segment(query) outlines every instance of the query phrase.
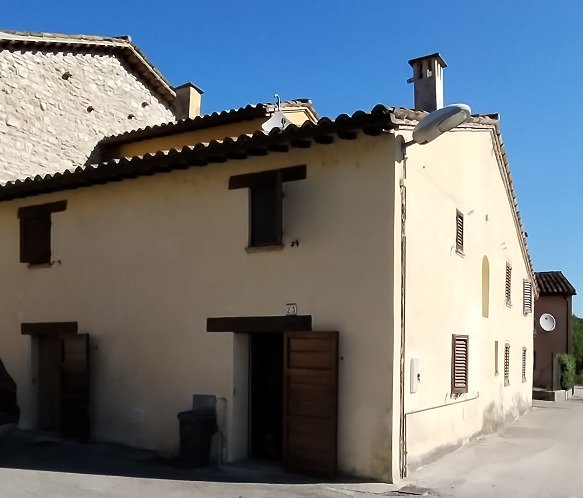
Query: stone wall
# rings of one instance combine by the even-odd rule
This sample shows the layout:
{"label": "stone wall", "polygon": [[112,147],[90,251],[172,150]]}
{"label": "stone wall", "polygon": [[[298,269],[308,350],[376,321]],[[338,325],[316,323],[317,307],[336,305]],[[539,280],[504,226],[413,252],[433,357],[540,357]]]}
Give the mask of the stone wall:
{"label": "stone wall", "polygon": [[106,136],[150,125],[175,120],[172,111],[149,90],[136,75],[127,69],[122,61],[112,54],[47,51],[28,51],[2,50],[0,54],[0,184],[40,174],[59,172],[83,165],[100,139]]}

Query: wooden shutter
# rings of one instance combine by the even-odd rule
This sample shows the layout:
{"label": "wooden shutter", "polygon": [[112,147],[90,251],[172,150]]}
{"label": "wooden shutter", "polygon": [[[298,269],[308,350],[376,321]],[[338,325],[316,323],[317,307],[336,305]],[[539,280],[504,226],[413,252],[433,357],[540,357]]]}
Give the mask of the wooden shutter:
{"label": "wooden shutter", "polygon": [[508,306],[512,305],[511,304],[511,282],[512,268],[510,264],[506,262],[505,284],[505,301]]}
{"label": "wooden shutter", "polygon": [[284,401],[283,460],[287,469],[304,473],[327,477],[336,475],[337,447],[338,341],[338,332],[284,332]]}
{"label": "wooden shutter", "polygon": [[532,291],[531,282],[527,280],[523,280],[523,313],[526,315],[532,312]]}
{"label": "wooden shutter", "polygon": [[506,386],[510,385],[509,379],[510,357],[510,344],[506,342],[505,346],[504,355],[504,385]]}
{"label": "wooden shutter", "polygon": [[451,394],[459,394],[468,392],[468,335],[452,335],[452,365],[451,388]]}
{"label": "wooden shutter", "polygon": [[497,375],[499,374],[499,342],[497,341],[495,341],[495,370],[494,374]]}
{"label": "wooden shutter", "polygon": [[464,217],[461,212],[457,210],[456,213],[456,251],[463,254],[464,248]]}
{"label": "wooden shutter", "polygon": [[61,429],[64,436],[83,440],[88,439],[89,433],[89,334],[76,334],[61,337]]}
{"label": "wooden shutter", "polygon": [[51,213],[63,211],[67,208],[67,201],[64,200],[46,204],[22,207],[18,209],[18,217],[20,220],[20,262],[27,263],[32,265],[39,264],[51,263]]}
{"label": "wooden shutter", "polygon": [[527,348],[523,346],[522,351],[522,382],[526,382],[527,378],[526,377],[526,368],[527,352]]}
{"label": "wooden shutter", "polygon": [[24,217],[20,219],[20,261],[24,263],[33,264],[39,264],[50,263],[51,257],[51,246],[50,242],[51,224],[50,213],[40,213],[36,216]]}

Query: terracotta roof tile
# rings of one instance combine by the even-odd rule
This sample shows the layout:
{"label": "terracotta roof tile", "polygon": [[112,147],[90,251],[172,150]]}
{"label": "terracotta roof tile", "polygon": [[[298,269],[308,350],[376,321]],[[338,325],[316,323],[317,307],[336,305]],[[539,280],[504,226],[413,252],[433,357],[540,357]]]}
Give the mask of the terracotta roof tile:
{"label": "terracotta roof tile", "polygon": [[540,294],[541,295],[576,295],[576,290],[562,273],[561,271],[549,271],[547,272],[536,272],[536,279]]}

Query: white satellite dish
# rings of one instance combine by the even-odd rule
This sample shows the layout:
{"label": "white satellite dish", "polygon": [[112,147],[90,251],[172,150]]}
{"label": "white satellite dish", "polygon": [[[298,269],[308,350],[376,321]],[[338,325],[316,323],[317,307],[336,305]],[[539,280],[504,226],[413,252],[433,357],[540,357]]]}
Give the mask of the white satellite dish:
{"label": "white satellite dish", "polygon": [[273,114],[267,121],[262,124],[262,129],[264,132],[268,132],[275,128],[284,129],[291,124],[291,121],[287,119],[283,112],[277,109]]}
{"label": "white satellite dish", "polygon": [[539,322],[542,329],[547,332],[550,332],[554,330],[556,326],[556,321],[553,315],[552,315],[548,313],[545,313],[541,315]]}
{"label": "white satellite dish", "polygon": [[430,113],[416,125],[413,131],[412,138],[412,143],[423,144],[427,144],[442,134],[458,126],[464,122],[470,117],[471,111],[470,107],[465,104],[454,104],[435,110]]}

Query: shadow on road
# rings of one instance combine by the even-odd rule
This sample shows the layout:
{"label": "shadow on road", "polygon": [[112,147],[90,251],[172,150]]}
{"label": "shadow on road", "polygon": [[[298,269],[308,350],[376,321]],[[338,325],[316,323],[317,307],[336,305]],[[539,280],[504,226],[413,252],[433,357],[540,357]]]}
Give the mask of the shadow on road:
{"label": "shadow on road", "polygon": [[[94,443],[79,443],[60,439],[29,431],[16,431],[0,448],[0,468],[24,469],[71,473],[192,481],[256,483],[289,484],[309,484],[340,481],[325,481],[286,472],[280,465],[252,460],[230,465],[195,468],[184,466],[179,460],[164,458],[154,452],[114,444]],[[362,482],[364,481],[343,478],[342,482]]]}

